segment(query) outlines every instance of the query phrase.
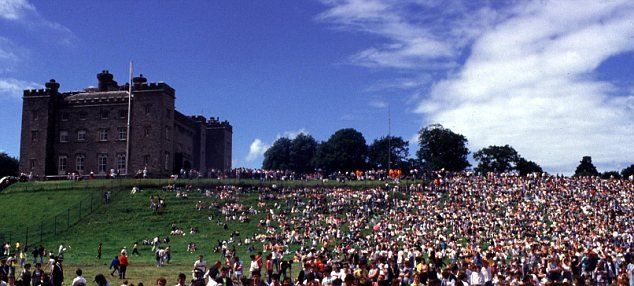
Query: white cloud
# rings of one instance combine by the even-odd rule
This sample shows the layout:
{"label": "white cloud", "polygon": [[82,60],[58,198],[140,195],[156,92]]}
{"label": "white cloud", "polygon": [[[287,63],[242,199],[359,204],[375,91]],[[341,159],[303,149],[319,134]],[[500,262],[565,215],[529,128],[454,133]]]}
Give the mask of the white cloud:
{"label": "white cloud", "polygon": [[35,8],[29,3],[25,0],[0,0],[0,17],[9,20],[18,20],[24,17],[27,12],[35,12]]}
{"label": "white cloud", "polygon": [[373,99],[368,102],[368,105],[371,107],[381,109],[386,108],[388,107],[388,103],[382,100],[377,99]]}
{"label": "white cloud", "polygon": [[[472,150],[493,144],[510,144],[528,159],[543,165],[550,171],[571,173],[582,155],[591,155],[596,164],[602,166],[622,166],[624,162],[634,161],[631,145],[634,140],[634,114],[632,94],[618,94],[623,88],[601,80],[595,75],[597,67],[608,58],[634,50],[634,2],[622,0],[618,1],[543,1],[525,2],[495,11],[489,8],[470,8],[474,15],[486,15],[484,23],[472,29],[464,28],[475,20],[471,18],[444,20],[446,14],[438,15],[439,20],[431,23],[413,20],[411,13],[401,12],[398,7],[403,5],[388,1],[375,1],[377,16],[363,10],[343,9],[348,6],[364,6],[356,1],[330,2],[331,8],[324,14],[332,18],[333,14],[348,21],[332,21],[346,27],[359,22],[359,26],[372,30],[392,44],[404,41],[408,45],[396,46],[395,50],[383,49],[383,53],[400,55],[409,49],[435,50],[427,45],[395,36],[406,30],[447,44],[449,54],[434,54],[418,58],[400,58],[407,63],[392,64],[385,62],[378,66],[409,70],[423,59],[453,63],[458,62],[459,53],[469,53],[462,64],[448,70],[448,75],[430,85],[430,91],[418,105],[417,111],[424,116],[424,123],[440,123],[468,137]],[[396,22],[409,24],[396,32],[387,32],[381,27]],[[447,23],[444,34],[437,23]],[[466,35],[465,40],[459,40],[455,35]],[[466,16],[470,12],[455,12]]]}
{"label": "white cloud", "polygon": [[23,25],[29,29],[31,33],[35,32],[40,33],[45,33],[48,38],[53,38],[57,39],[56,43],[60,43],[68,45],[75,40],[75,37],[71,30],[59,23],[53,22],[46,19],[37,11],[36,7],[26,0],[0,0],[0,19],[15,22]]}
{"label": "white cloud", "polygon": [[270,146],[264,143],[261,139],[257,138],[250,144],[249,152],[246,157],[244,161],[251,162],[252,162],[261,157],[266,151]]}
{"label": "white cloud", "polygon": [[417,69],[432,70],[452,68],[456,66],[455,60],[464,46],[470,43],[472,39],[478,35],[483,28],[489,26],[496,21],[499,15],[493,10],[488,7],[483,7],[473,10],[469,9],[470,3],[461,1],[416,1],[394,0],[326,0],[322,1],[329,9],[319,15],[317,20],[336,24],[338,28],[347,30],[358,31],[386,38],[389,42],[368,48],[350,57],[350,63],[370,67],[384,67],[402,69]]}
{"label": "white cloud", "polygon": [[278,139],[283,137],[291,139],[291,140],[296,138],[297,136],[301,134],[305,134],[307,135],[309,134],[307,130],[305,128],[301,128],[301,129],[293,131],[286,131],[281,134],[278,134],[277,137]]}
{"label": "white cloud", "polygon": [[13,98],[18,99],[16,98],[21,98],[24,89],[30,89],[41,88],[41,85],[36,83],[19,80],[11,78],[0,78],[0,98],[6,97]]}

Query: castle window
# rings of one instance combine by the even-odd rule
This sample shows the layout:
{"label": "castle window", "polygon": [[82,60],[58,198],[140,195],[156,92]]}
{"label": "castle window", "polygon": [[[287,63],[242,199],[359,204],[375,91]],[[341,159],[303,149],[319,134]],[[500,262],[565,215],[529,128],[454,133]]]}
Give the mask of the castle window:
{"label": "castle window", "polygon": [[122,171],[126,169],[126,154],[122,153],[123,154],[117,154],[116,161],[116,166],[117,170]]}
{"label": "castle window", "polygon": [[38,139],[39,131],[37,130],[32,130],[31,133],[31,141],[33,142],[37,140]]}
{"label": "castle window", "polygon": [[146,104],[144,107],[145,111],[145,115],[150,115],[152,107],[152,105],[150,104]]}
{"label": "castle window", "polygon": [[169,170],[169,160],[170,154],[169,152],[165,152],[165,157],[164,168],[165,170]]}
{"label": "castle window", "polygon": [[127,128],[125,127],[119,127],[118,130],[118,140],[126,140],[127,138]]}
{"label": "castle window", "polygon": [[100,118],[103,119],[108,119],[109,113],[107,110],[101,110],[100,113]]}
{"label": "castle window", "polygon": [[170,129],[169,127],[165,127],[165,139],[168,140],[170,139],[169,135],[170,133]]}
{"label": "castle window", "polygon": [[69,140],[68,131],[60,131],[60,142],[68,142]]}
{"label": "castle window", "polygon": [[36,166],[36,164],[37,160],[35,159],[31,159],[29,160],[30,164],[29,163],[30,167],[30,170],[33,170]]}
{"label": "castle window", "polygon": [[107,154],[99,154],[98,157],[98,172],[103,173],[107,172]]}
{"label": "castle window", "polygon": [[127,118],[128,114],[127,110],[122,110],[124,109],[120,110],[119,111],[119,118]]}
{"label": "castle window", "polygon": [[86,112],[80,112],[79,115],[79,119],[82,120],[86,120],[87,116]]}
{"label": "castle window", "polygon": [[150,164],[150,155],[144,155],[143,157],[144,165],[146,166]]}
{"label": "castle window", "polygon": [[81,154],[78,154],[76,157],[76,170],[80,172],[83,172],[85,169],[85,155]]}
{"label": "castle window", "polygon": [[99,132],[99,141],[108,141],[108,130],[106,129],[100,129]]}
{"label": "castle window", "polygon": [[167,119],[171,118],[171,110],[170,109],[166,109],[166,118],[169,118]]}
{"label": "castle window", "polygon": [[39,112],[37,111],[32,111],[32,119],[34,120],[38,120],[39,118]]}
{"label": "castle window", "polygon": [[64,121],[68,121],[70,116],[68,112],[63,112],[61,115],[61,120]]}
{"label": "castle window", "polygon": [[64,174],[66,173],[67,165],[67,156],[63,155],[60,155],[58,159],[58,173],[60,174]]}
{"label": "castle window", "polygon": [[144,133],[145,137],[149,137],[151,132],[150,133],[151,129],[149,126],[145,126],[147,127],[144,127]]}
{"label": "castle window", "polygon": [[86,130],[79,130],[77,133],[77,141],[85,141],[86,139]]}

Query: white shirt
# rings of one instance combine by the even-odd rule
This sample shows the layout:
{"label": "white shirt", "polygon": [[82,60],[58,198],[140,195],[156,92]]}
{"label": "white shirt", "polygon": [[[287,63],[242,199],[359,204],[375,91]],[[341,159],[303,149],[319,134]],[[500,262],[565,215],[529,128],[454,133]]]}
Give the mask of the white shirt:
{"label": "white shirt", "polygon": [[207,271],[206,270],[206,262],[204,261],[196,260],[196,262],[194,264],[194,269],[199,269],[203,272]]}
{"label": "white shirt", "polygon": [[484,285],[485,282],[482,273],[481,273],[477,271],[472,271],[470,275],[469,276],[469,284],[472,285]]}
{"label": "white shirt", "polygon": [[249,271],[251,271],[248,273],[251,273],[255,271],[259,270],[259,266],[257,262],[258,261],[252,260],[254,261],[251,261],[250,267]]}
{"label": "white shirt", "polygon": [[87,285],[87,282],[85,278],[81,276],[78,276],[74,278],[71,284],[73,286],[75,286],[80,283],[83,283],[83,285]]}

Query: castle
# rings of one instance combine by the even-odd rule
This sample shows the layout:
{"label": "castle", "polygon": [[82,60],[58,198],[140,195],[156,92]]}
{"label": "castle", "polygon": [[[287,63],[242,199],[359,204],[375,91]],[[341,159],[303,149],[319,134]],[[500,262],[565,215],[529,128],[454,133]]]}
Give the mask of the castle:
{"label": "castle", "polygon": [[90,87],[81,91],[59,92],[60,84],[52,79],[45,84],[46,89],[24,90],[23,101],[20,158],[20,172],[38,177],[66,175],[70,173],[104,175],[114,170],[118,173],[131,175],[144,169],[154,176],[163,176],[177,173],[182,169],[194,169],[204,172],[211,169],[226,170],[231,169],[232,151],[232,126],[226,121],[221,121],[217,118],[206,119],[202,116],[187,116],[175,110],[175,90],[166,83],[149,83],[142,75],[133,78],[130,125],[128,129],[128,116],[129,84],[119,85],[108,71],[104,70],[97,75],[98,87]]}

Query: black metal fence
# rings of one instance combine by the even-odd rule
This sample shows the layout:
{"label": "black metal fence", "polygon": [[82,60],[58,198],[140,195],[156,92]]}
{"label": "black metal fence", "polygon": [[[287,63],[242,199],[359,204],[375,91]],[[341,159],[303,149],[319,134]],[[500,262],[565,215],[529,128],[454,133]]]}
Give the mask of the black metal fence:
{"label": "black metal fence", "polygon": [[128,190],[116,184],[109,186],[103,186],[95,190],[94,186],[90,194],[66,209],[62,211],[57,210],[38,224],[25,225],[18,228],[8,230],[0,229],[0,242],[7,242],[13,247],[17,241],[22,245],[29,246],[36,245],[43,241],[47,241],[47,239],[53,238],[67,231],[73,226],[77,224],[90,215],[111,203],[123,195]]}

